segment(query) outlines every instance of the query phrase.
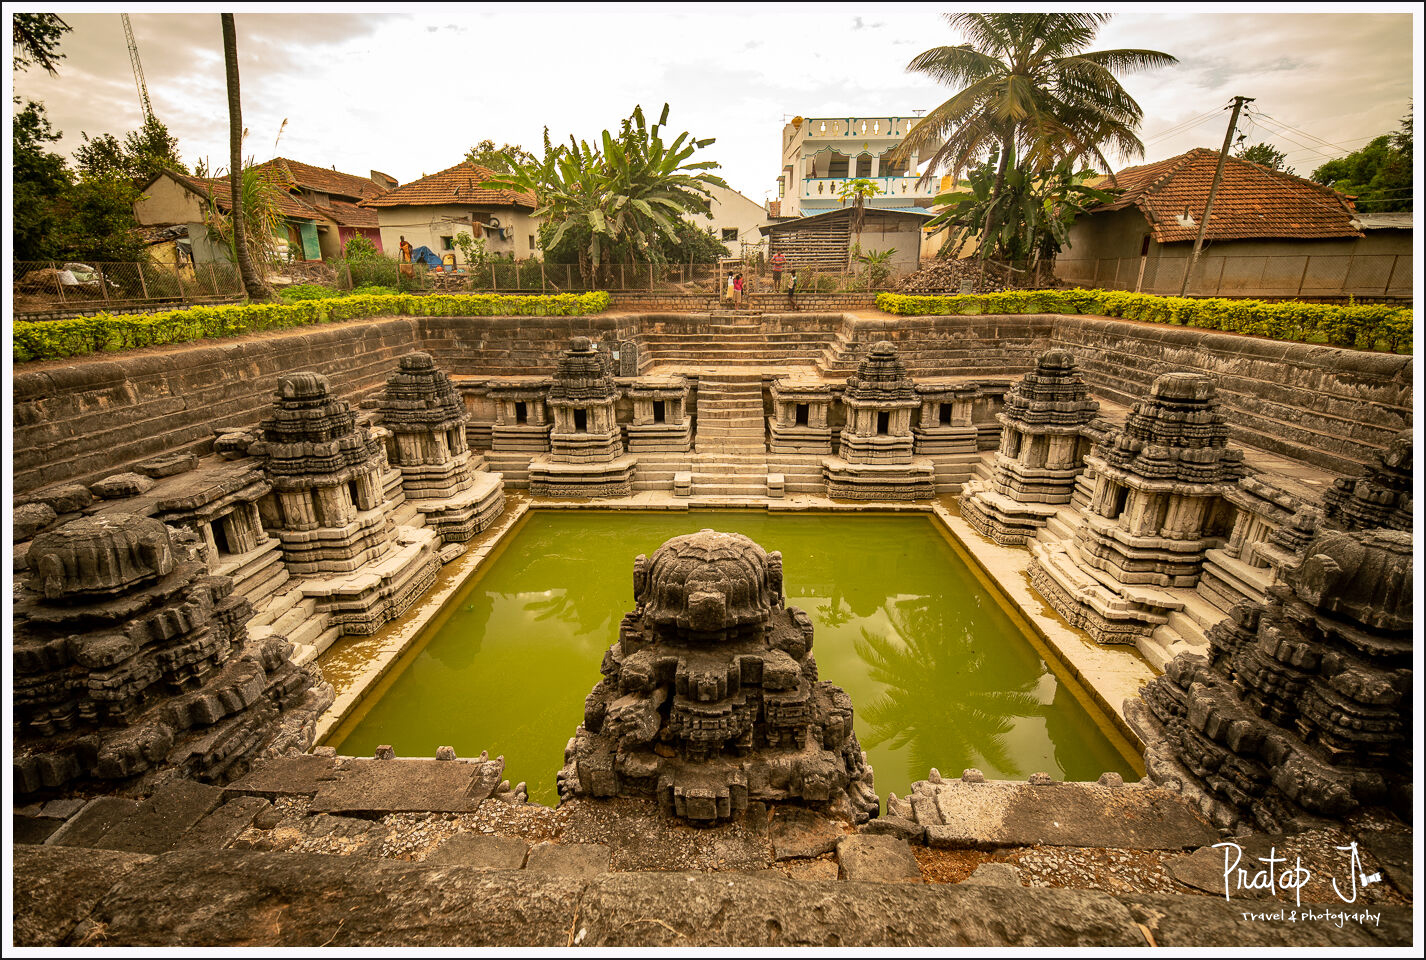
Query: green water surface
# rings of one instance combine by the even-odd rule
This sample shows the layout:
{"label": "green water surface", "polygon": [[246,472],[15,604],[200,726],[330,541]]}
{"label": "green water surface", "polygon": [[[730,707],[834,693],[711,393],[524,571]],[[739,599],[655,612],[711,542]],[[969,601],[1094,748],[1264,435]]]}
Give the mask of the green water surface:
{"label": "green water surface", "polygon": [[668,538],[707,527],[746,534],[766,549],[783,551],[786,601],[807,611],[814,621],[819,678],[841,685],[853,699],[856,732],[873,768],[878,793],[903,795],[934,766],[951,776],[976,766],[989,778],[1022,779],[1039,770],[1064,779],[1094,779],[1107,770],[1137,778],[1129,761],[1068,686],[1053,673],[1009,613],[984,589],[930,517],[913,515],[770,514],[759,512],[624,513],[533,511],[442,611],[378,697],[371,697],[327,740],[343,754],[361,756],[390,743],[401,756],[433,756],[438,745],[450,744],[460,756],[504,754],[508,779],[527,781],[531,800],[553,805],[564,746],[582,720],[584,700],[596,683],[604,651],[617,640],[618,620],[632,608],[632,564],[637,553],[651,554]]}

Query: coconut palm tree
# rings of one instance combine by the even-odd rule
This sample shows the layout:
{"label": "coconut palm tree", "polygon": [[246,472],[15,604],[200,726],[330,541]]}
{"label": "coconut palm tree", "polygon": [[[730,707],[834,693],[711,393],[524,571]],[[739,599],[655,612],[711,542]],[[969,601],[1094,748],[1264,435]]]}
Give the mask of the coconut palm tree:
{"label": "coconut palm tree", "polygon": [[1165,53],[1142,49],[1084,50],[1111,15],[1078,13],[947,13],[947,22],[971,41],[965,45],[933,47],[914,58],[907,68],[960,88],[956,94],[926,115],[896,150],[896,160],[933,150],[921,183],[929,182],[934,170],[947,166],[954,177],[975,158],[998,153],[998,170],[991,194],[998,197],[1011,156],[1018,154],[1034,173],[1049,168],[1064,158],[1092,160],[1110,169],[1102,148],[1110,147],[1127,158],[1143,156],[1143,145],[1135,133],[1143,112],[1123,88],[1114,74],[1172,65],[1177,58]]}
{"label": "coconut palm tree", "polygon": [[220,13],[223,35],[230,130],[230,151],[231,217],[234,251],[245,290],[250,300],[265,301],[273,299],[272,290],[254,268],[247,241],[243,205],[240,200],[245,194],[241,149],[243,136],[234,14]]}

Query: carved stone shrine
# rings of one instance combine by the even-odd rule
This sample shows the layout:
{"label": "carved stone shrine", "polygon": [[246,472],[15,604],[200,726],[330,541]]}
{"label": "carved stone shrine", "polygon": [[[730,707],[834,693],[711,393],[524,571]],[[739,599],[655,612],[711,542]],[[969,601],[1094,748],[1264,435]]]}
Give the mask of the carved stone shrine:
{"label": "carved stone shrine", "polygon": [[606,360],[587,337],[574,337],[562,355],[547,399],[554,421],[550,436],[550,453],[533,458],[529,468],[531,494],[539,496],[570,497],[629,497],[637,458],[624,454],[615,408],[620,391],[607,371]]}
{"label": "carved stone shrine", "polygon": [[843,399],[847,420],[840,434],[838,455],[823,459],[823,470],[829,497],[868,500],[917,500],[934,498],[934,466],[929,459],[913,457],[912,412],[921,406],[912,381],[891,342],[881,341],[872,345],[854,377],[849,377]]}
{"label": "carved stone shrine", "polygon": [[445,374],[436,368],[430,354],[415,351],[400,358],[398,372],[390,377],[378,405],[384,416],[383,425],[391,433],[387,446],[387,461],[400,470],[404,495],[445,543],[464,543],[488,526],[504,509],[503,478],[486,470],[484,458],[467,448],[465,405]]}
{"label": "carved stone shrine", "polygon": [[296,667],[289,658],[293,646],[278,636],[254,642],[245,630],[253,609],[247,599],[234,593],[231,578],[209,575],[196,550],[184,550],[160,520],[121,513],[76,520],[34,537],[27,555],[28,578],[16,587],[13,657],[15,790],[24,794],[97,780],[109,782],[104,788],[145,788],[173,776],[223,783],[246,772],[253,759],[310,748],[317,716],[332,702],[332,691],[313,667]]}
{"label": "carved stone shrine", "polygon": [[781,554],[767,552],[743,535],[706,531],[667,540],[651,557],[639,556],[634,565],[635,608],[621,621],[619,641],[607,651],[600,669],[603,677],[586,700],[584,722],[566,747],[565,764],[558,777],[560,797],[656,797],[664,813],[699,822],[738,817],[751,802],[794,802],[814,807],[848,821],[863,822],[879,811],[872,775],[853,731],[851,699],[838,687],[817,679],[812,622],[802,610],[784,605]]}
{"label": "carved stone shrine", "polygon": [[831,456],[833,430],[829,423],[829,415],[833,397],[831,386],[818,378],[789,376],[773,380],[770,390],[774,411],[769,420],[769,448],[773,453],[822,455]]}
{"label": "carved stone shrine", "polygon": [[625,391],[632,402],[633,418],[627,426],[628,449],[632,452],[688,452],[692,444],[692,423],[687,404],[689,389],[688,379],[680,375],[638,377]]}
{"label": "carved stone shrine", "polygon": [[1035,369],[1005,394],[1004,411],[997,417],[1002,425],[1001,442],[994,461],[993,474],[989,481],[973,480],[964,487],[961,498],[962,517],[979,532],[1004,545],[1025,544],[1061,507],[1071,501],[1077,476],[1081,471],[1089,444],[1081,429],[1098,414],[1098,403],[1088,398],[1086,385],[1078,373],[1073,356],[1063,351],[1050,351],[1040,356]]}

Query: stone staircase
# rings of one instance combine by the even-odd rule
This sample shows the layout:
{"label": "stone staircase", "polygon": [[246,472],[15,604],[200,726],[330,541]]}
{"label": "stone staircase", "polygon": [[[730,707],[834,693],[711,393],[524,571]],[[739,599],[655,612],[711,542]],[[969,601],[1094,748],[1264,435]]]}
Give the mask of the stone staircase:
{"label": "stone staircase", "polygon": [[292,581],[289,589],[272,597],[258,609],[248,624],[248,634],[256,640],[273,635],[281,636],[294,644],[293,661],[299,665],[309,663],[328,648],[341,636],[340,627],[330,624],[330,614],[317,611],[317,599],[304,595],[300,581]]}
{"label": "stone staircase", "polygon": [[716,311],[704,316],[671,317],[651,324],[634,338],[641,348],[640,372],[664,364],[706,366],[758,364],[763,365],[793,364],[811,366],[820,360],[834,335],[832,331],[815,329],[782,330],[759,314],[739,311]]}
{"label": "stone staircase", "polygon": [[766,450],[766,426],[763,399],[762,373],[755,371],[728,371],[699,376],[697,407],[699,415],[695,427],[695,452],[702,454],[763,454]]}

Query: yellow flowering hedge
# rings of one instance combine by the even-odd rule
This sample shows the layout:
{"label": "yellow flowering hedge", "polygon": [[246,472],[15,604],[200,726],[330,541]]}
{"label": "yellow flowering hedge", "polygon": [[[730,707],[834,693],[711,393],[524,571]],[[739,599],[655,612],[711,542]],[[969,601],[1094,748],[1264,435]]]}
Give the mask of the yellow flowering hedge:
{"label": "yellow flowering hedge", "polygon": [[876,302],[881,311],[902,316],[1022,314],[1086,314],[1234,332],[1282,340],[1323,342],[1335,346],[1408,352],[1412,344],[1412,309],[1379,305],[1339,305],[1215,298],[1179,298],[1119,291],[1072,289],[938,296],[923,296],[880,293]]}
{"label": "yellow flowering hedge", "polygon": [[607,309],[611,299],[606,291],[580,294],[510,296],[494,294],[464,295],[361,295],[299,302],[203,306],[150,314],[126,315],[99,314],[95,316],[53,321],[18,321],[13,324],[12,346],[15,363],[169,344],[348,320],[388,316],[571,316],[597,313]]}

